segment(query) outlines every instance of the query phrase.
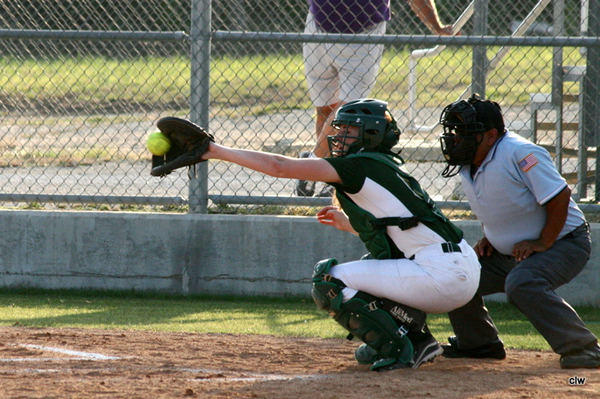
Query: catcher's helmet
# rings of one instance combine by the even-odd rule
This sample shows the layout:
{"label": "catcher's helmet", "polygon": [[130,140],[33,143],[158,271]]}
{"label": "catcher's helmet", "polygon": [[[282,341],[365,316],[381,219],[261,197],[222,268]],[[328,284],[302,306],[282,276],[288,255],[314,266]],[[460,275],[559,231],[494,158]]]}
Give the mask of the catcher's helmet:
{"label": "catcher's helmet", "polygon": [[451,177],[458,173],[461,166],[470,164],[474,161],[477,149],[483,137],[479,135],[495,127],[500,135],[504,135],[505,129],[504,122],[499,104],[488,100],[482,101],[475,92],[468,100],[458,100],[445,107],[441,114],[440,121],[444,131],[440,139],[441,148],[448,165],[442,173],[442,177]]}
{"label": "catcher's helmet", "polygon": [[[332,156],[342,157],[348,155],[365,151],[370,152],[390,152],[391,148],[398,143],[401,132],[395,120],[387,108],[387,102],[379,100],[366,98],[349,102],[341,106],[336,113],[332,125],[336,130],[335,134],[328,136],[329,149]],[[358,136],[350,136],[347,131],[340,130],[341,125],[354,126],[359,128]],[[335,146],[339,143],[344,143],[346,139],[352,137],[358,139],[348,146]]]}

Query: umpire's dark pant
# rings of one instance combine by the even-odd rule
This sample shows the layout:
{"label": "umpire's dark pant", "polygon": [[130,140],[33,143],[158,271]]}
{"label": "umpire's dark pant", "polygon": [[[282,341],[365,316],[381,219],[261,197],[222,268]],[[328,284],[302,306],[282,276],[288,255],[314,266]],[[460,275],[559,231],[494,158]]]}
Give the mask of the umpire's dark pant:
{"label": "umpire's dark pant", "polygon": [[591,250],[589,226],[586,224],[559,240],[547,251],[533,254],[521,262],[516,264],[514,257],[500,254],[496,251],[491,256],[480,259],[482,269],[478,292],[472,300],[464,306],[449,313],[449,317],[461,349],[471,349],[492,342],[498,338],[498,331],[488,313],[482,296],[505,291],[509,302],[520,310],[547,341],[555,352],[562,355],[582,348],[597,342],[596,337],[589,331],[573,308],[555,293],[555,289],[567,283],[580,273],[589,259]]}

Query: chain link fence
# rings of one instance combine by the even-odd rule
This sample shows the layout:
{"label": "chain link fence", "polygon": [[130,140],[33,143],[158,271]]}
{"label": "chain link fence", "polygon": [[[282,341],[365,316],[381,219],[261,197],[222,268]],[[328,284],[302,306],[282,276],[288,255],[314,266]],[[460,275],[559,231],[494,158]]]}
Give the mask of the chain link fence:
{"label": "chain link fence", "polygon": [[[315,144],[315,111],[307,92],[301,43],[308,41],[368,41],[386,44],[375,87],[369,96],[387,101],[402,130],[401,144],[408,168],[435,200],[451,211],[461,212],[469,208],[462,195],[458,178],[444,179],[439,175],[443,167],[437,122],[444,106],[475,91],[501,104],[509,128],[547,147],[572,188],[575,199],[596,213],[596,143],[593,111],[587,117],[582,99],[589,55],[597,50],[596,38],[587,37],[589,4],[598,0],[525,0],[516,2],[440,0],[436,3],[442,23],[454,24],[460,35],[452,37],[433,36],[406,1],[391,1],[392,13],[385,37],[357,35],[303,35],[308,8],[306,0],[133,0],[129,1],[83,0],[78,1],[18,0],[0,3],[0,44],[2,71],[0,90],[0,204],[5,207],[132,209],[148,208],[198,212],[247,212],[310,214],[330,198],[296,196],[294,181],[267,177],[225,162],[211,161],[191,170],[181,170],[161,179],[150,177],[150,155],[145,148],[145,138],[160,117],[173,115],[191,119],[207,127],[219,142],[237,147],[278,152],[294,156]],[[589,94],[589,109],[595,110],[595,97]]]}

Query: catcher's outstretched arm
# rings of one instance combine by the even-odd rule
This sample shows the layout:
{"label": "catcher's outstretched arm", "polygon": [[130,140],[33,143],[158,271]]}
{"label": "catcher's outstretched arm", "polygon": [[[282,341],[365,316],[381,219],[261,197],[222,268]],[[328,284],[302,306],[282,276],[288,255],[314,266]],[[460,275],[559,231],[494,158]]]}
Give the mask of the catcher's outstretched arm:
{"label": "catcher's outstretched arm", "polygon": [[239,165],[274,177],[315,181],[320,181],[330,183],[341,183],[341,179],[336,171],[328,162],[323,159],[317,158],[293,158],[281,155],[257,151],[230,148],[211,142],[207,151],[202,156],[203,159],[217,159],[234,163]]}

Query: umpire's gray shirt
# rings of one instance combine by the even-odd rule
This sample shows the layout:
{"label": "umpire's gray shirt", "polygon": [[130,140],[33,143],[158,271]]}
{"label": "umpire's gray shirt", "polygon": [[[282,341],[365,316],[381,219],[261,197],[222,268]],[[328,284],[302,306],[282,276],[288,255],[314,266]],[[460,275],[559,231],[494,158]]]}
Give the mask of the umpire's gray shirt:
{"label": "umpire's gray shirt", "polygon": [[[501,253],[510,255],[514,245],[520,241],[538,239],[546,221],[545,204],[563,190],[567,185],[566,181],[558,172],[548,152],[544,149],[514,133],[508,132],[498,140],[472,178],[470,174],[470,166],[463,167],[460,172],[463,187],[472,210],[483,225],[485,235],[492,245]],[[557,239],[561,238],[585,222],[584,215],[571,198],[567,220]]]}

